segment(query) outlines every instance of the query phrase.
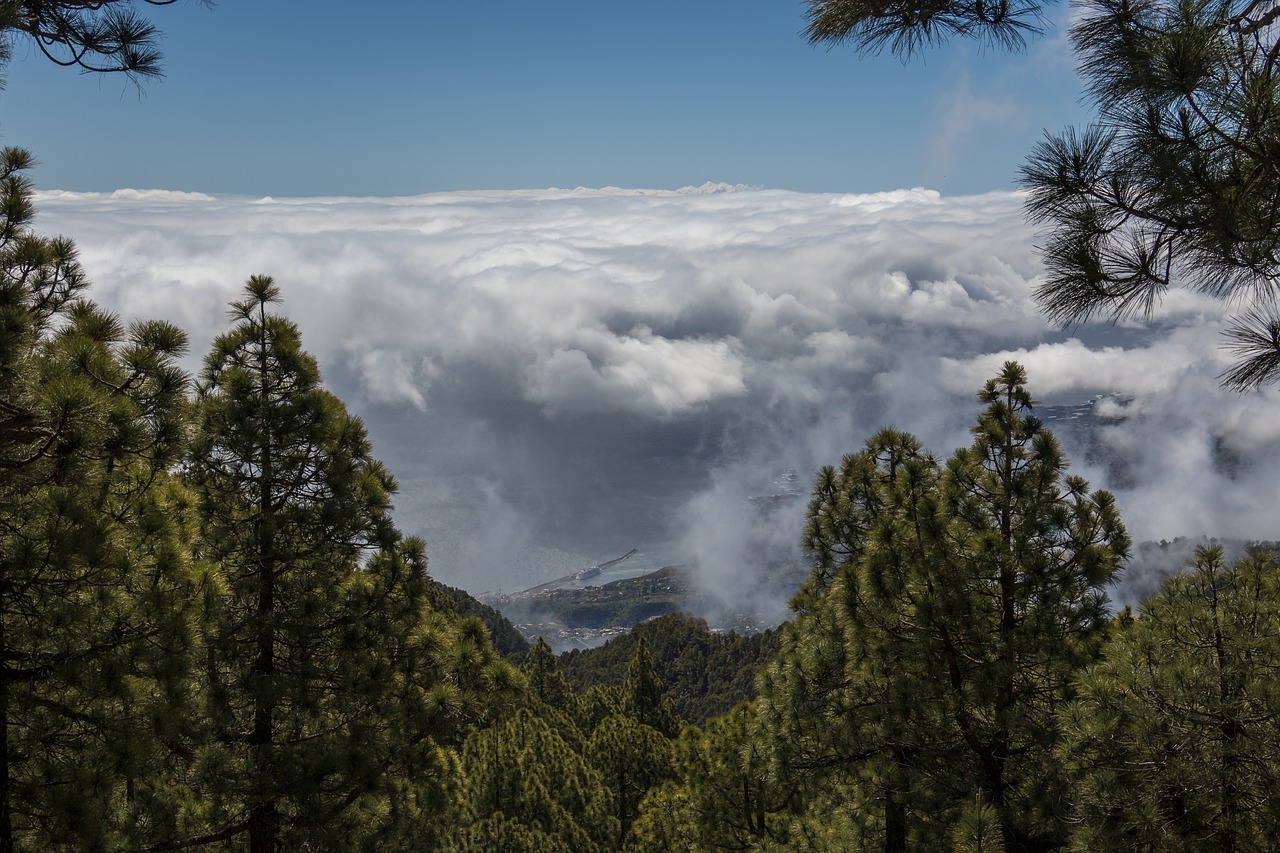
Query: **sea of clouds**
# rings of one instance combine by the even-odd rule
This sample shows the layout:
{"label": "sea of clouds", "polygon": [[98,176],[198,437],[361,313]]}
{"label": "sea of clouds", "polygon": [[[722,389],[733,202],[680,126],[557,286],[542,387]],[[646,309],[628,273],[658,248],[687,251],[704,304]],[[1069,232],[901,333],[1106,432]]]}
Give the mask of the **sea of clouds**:
{"label": "sea of clouds", "polygon": [[700,579],[732,608],[749,600],[767,563],[796,554],[804,500],[780,499],[765,513],[757,497],[806,491],[813,474],[887,424],[911,431],[944,456],[968,440],[976,389],[1009,358],[1026,364],[1033,392],[1047,403],[1075,403],[1103,393],[1122,395],[1125,421],[1093,431],[1091,448],[1067,435],[1076,469],[1116,494],[1135,540],[1204,535],[1280,539],[1280,393],[1224,393],[1216,381],[1229,359],[1220,348],[1224,305],[1175,290],[1147,324],[1093,324],[1067,331],[1048,327],[1030,297],[1041,271],[1017,193],[948,198],[920,189],[870,195],[827,195],[709,185],[680,191],[568,190],[450,193],[398,198],[263,199],[127,189],[112,194],[40,193],[38,230],[75,237],[97,301],[124,317],[170,319],[190,332],[193,373],[214,336],[227,327],[225,307],[251,274],[272,274],[331,388],[367,421],[377,452],[400,478],[399,526],[427,537],[433,574],[472,591],[520,589],[640,547],[639,565],[696,561]]}

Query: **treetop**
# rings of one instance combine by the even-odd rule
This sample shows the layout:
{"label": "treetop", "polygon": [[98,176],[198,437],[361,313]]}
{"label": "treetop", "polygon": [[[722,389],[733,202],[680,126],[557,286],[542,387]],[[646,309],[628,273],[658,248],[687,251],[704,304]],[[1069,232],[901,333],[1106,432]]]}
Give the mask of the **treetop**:
{"label": "treetop", "polygon": [[254,315],[262,311],[268,304],[278,304],[282,301],[279,288],[275,285],[272,276],[260,275],[254,275],[249,278],[244,288],[245,298],[231,303],[229,313],[232,319],[252,319]]}

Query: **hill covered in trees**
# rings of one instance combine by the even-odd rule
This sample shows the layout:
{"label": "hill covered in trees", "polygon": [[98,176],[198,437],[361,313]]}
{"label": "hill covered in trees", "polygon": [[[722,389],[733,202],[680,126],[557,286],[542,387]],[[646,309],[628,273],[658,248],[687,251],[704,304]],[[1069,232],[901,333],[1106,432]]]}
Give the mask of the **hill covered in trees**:
{"label": "hill covered in trees", "polygon": [[595,649],[568,651],[560,656],[559,667],[574,690],[585,691],[594,685],[617,685],[624,681],[628,664],[641,643],[646,644],[655,672],[673,701],[676,713],[684,720],[700,725],[755,696],[755,678],[763,666],[777,652],[779,635],[776,630],[747,634],[711,632],[703,620],[676,612],[649,621]]}
{"label": "hill covered in trees", "polygon": [[484,624],[496,649],[509,659],[519,660],[529,651],[530,644],[517,628],[500,612],[472,596],[464,590],[433,581],[442,596],[446,598],[459,613],[476,617]]}

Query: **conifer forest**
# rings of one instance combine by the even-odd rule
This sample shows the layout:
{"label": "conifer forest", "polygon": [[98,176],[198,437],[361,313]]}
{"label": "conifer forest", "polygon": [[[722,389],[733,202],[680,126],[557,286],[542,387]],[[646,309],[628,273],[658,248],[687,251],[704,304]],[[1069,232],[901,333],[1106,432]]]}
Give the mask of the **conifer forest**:
{"label": "conifer forest", "polygon": [[[193,342],[164,318],[118,317],[98,307],[74,242],[36,227],[34,154],[12,146],[0,152],[0,851],[138,851],[578,853],[597,851],[1277,851],[1280,839],[1280,557],[1260,546],[1236,557],[1207,544],[1137,607],[1114,608],[1106,593],[1135,549],[1114,496],[1081,478],[1037,410],[1033,375],[1011,359],[975,390],[969,444],[949,453],[888,427],[809,477],[802,544],[807,575],[782,626],[760,633],[721,633],[680,612],[647,621],[599,648],[557,655],[542,638],[526,642],[501,615],[432,579],[426,543],[392,521],[397,486],[360,421],[327,387],[270,269],[247,279],[195,376],[179,366]],[[1248,395],[1280,378],[1280,67],[1280,3],[1264,0],[1085,0],[1071,34],[1099,123],[1045,139],[1022,168],[1028,215],[1047,229],[1040,303],[1053,321],[1135,317],[1172,288],[1206,291],[1240,307],[1226,332],[1234,360],[1222,383]],[[911,56],[939,40],[972,38],[995,50],[1035,37],[1041,10],[1034,0],[806,0],[814,42]],[[155,26],[166,2],[0,1],[4,50],[34,44],[57,65],[144,79],[161,71]]]}

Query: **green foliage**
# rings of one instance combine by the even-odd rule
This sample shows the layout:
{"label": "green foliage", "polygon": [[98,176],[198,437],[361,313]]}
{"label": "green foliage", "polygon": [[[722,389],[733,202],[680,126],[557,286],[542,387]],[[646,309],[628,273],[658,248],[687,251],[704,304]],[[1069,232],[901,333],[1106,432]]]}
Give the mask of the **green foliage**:
{"label": "green foliage", "polygon": [[57,844],[104,848],[132,835],[135,826],[132,780],[155,772],[161,743],[178,729],[185,698],[183,685],[195,636],[189,606],[201,577],[193,570],[188,547],[193,525],[190,496],[168,474],[181,449],[187,379],[173,360],[185,349],[185,336],[169,324],[142,321],[128,329],[83,297],[88,285],[69,240],[43,238],[30,231],[31,187],[23,173],[32,163],[25,151],[0,151],[0,513],[0,849],[46,849]]}
{"label": "green foliage", "polygon": [[666,694],[662,682],[654,671],[651,657],[644,639],[640,638],[635,649],[622,686],[622,713],[670,738],[678,735],[681,724],[674,710],[674,704]]}
{"label": "green foliage", "polygon": [[612,814],[608,794],[601,775],[545,719],[522,707],[510,719],[473,732],[465,743],[463,754],[463,787],[452,822],[454,828],[446,845],[449,850],[570,850],[579,853],[615,849],[621,828]]}
{"label": "green foliage", "polygon": [[1274,283],[1280,273],[1279,174],[1280,78],[1275,59],[1280,46],[1274,23],[1280,11],[1274,3],[1236,0],[1093,0],[1084,4],[1070,34],[1100,120],[1084,131],[1051,135],[1035,149],[1022,169],[1030,216],[1049,227],[1043,249],[1048,275],[1036,294],[1050,318],[1070,325],[1096,316],[1147,316],[1169,287],[1183,286],[1227,300],[1236,316],[1226,335],[1238,361],[1223,377],[1225,385],[1242,391],[1280,379],[1280,325]]}
{"label": "green foliage", "polygon": [[624,700],[622,688],[618,685],[602,684],[592,684],[581,697],[580,727],[583,731],[590,732],[606,718],[612,714],[622,713]]}
{"label": "green foliage", "polygon": [[814,791],[807,799],[805,811],[795,816],[787,828],[786,841],[782,843],[768,841],[760,845],[760,849],[772,853],[788,853],[793,850],[808,853],[825,853],[830,850],[849,853],[879,853],[887,849],[884,823],[874,806],[876,797],[856,785],[834,780],[820,790]]}
{"label": "green foliage", "polygon": [[594,730],[586,747],[586,759],[599,772],[613,804],[613,813],[620,826],[615,849],[621,848],[638,814],[641,801],[649,789],[673,776],[673,746],[671,740],[660,731],[631,716],[616,713],[604,719]]}
{"label": "green foliage", "polygon": [[1280,818],[1275,792],[1280,781],[1280,680],[1275,669],[1280,658],[1280,572],[1273,552],[1256,552],[1226,566],[1221,548],[1198,548],[1189,573],[1166,579],[1161,592],[1143,604],[1140,616],[1115,632],[1106,647],[1105,658],[1080,679],[1080,697],[1073,707],[1059,755],[1075,771],[1077,816],[1074,849],[1096,851],[1261,851],[1274,849]]}
{"label": "green foliage", "polygon": [[522,667],[527,687],[514,716],[472,733],[464,751],[466,782],[455,820],[469,828],[450,835],[451,849],[496,849],[505,843],[513,849],[622,849],[646,792],[673,775],[673,746],[667,734],[679,725],[642,642],[637,646],[623,686],[595,685],[582,697],[575,694],[557,667],[557,660],[544,640],[538,640],[531,649]]}
{"label": "green foliage", "polygon": [[1010,362],[978,395],[986,407],[973,431],[975,441],[941,465],[909,435],[887,430],[870,439],[862,453],[846,457],[840,470],[823,469],[815,485],[805,543],[816,563],[811,578],[793,603],[800,615],[784,632],[783,651],[761,679],[761,716],[780,779],[813,786],[836,780],[878,813],[855,823],[878,829],[885,851],[945,845],[974,791],[998,815],[1004,844],[1013,849],[1049,849],[1061,840],[1063,784],[1052,751],[1058,737],[1058,711],[1070,694],[1073,674],[1094,658],[1108,620],[1103,586],[1113,578],[1129,544],[1110,496],[1065,473],[1066,463],[1053,436],[1033,417],[1022,368]]}
{"label": "green foliage", "polygon": [[960,809],[958,818],[952,832],[952,853],[1005,853],[1006,849],[1000,823],[1000,817],[979,791],[972,801],[967,803]]}
{"label": "green foliage", "polygon": [[[1050,134],[1034,148],[1021,170],[1029,217],[1046,226],[1042,250],[1047,273],[1035,296],[1050,320],[1069,326],[1096,317],[1148,317],[1169,288],[1186,287],[1224,300],[1232,317],[1224,336],[1236,362],[1221,378],[1227,387],[1244,391],[1280,381],[1280,311],[1274,283],[1280,275],[1280,58],[1280,7],[1272,0],[1086,0],[1078,4],[1070,38],[1099,119],[1086,129]],[[1041,32],[1041,0],[924,0],[806,0],[811,43],[852,44],[866,53],[888,49],[904,58],[959,36],[1003,47],[1021,48],[1026,35]]]}
{"label": "green foliage", "polygon": [[521,635],[519,631],[502,613],[479,601],[464,590],[452,587],[433,581],[437,589],[451,602],[458,612],[480,618],[488,629],[495,648],[508,659],[519,661],[530,649],[530,643]]}
{"label": "green foliage", "polygon": [[640,815],[633,828],[629,849],[649,851],[684,850],[697,851],[742,850],[768,842],[784,842],[788,820],[784,811],[795,806],[795,791],[776,785],[769,775],[768,756],[762,751],[756,706],[745,702],[726,715],[711,722],[705,732],[687,726],[676,747],[675,779],[653,789],[642,805]]}
{"label": "green foliage", "polygon": [[528,825],[516,819],[509,819],[499,813],[487,817],[458,830],[450,838],[450,849],[459,853],[544,853],[578,853],[579,849],[563,839],[542,830],[539,825]]}
{"label": "green foliage", "polygon": [[314,359],[303,350],[296,326],[267,309],[279,296],[270,278],[254,277],[233,309],[234,328],[214,342],[199,388],[199,423],[187,461],[187,475],[199,497],[202,556],[218,565],[227,592],[215,605],[203,663],[204,720],[194,732],[165,835],[170,843],[248,836],[251,849],[356,849],[374,839],[403,837],[405,819],[424,820],[444,805],[432,787],[446,784],[450,761],[441,746],[460,741],[485,705],[509,694],[518,680],[512,667],[496,657],[482,622],[434,611],[422,542],[401,537],[388,516],[395,482],[371,453],[362,423],[322,387]]}
{"label": "green foliage", "polygon": [[556,658],[544,639],[539,638],[530,649],[522,666],[527,681],[530,698],[561,712],[576,720],[582,717],[582,702],[569,685],[559,668]]}
{"label": "green foliage", "polygon": [[560,666],[569,682],[579,691],[585,691],[593,684],[621,684],[638,642],[643,639],[649,649],[654,669],[674,703],[677,716],[699,725],[755,696],[754,680],[757,673],[777,650],[779,634],[776,630],[747,635],[712,633],[701,619],[676,612],[645,622],[596,649],[572,650],[561,655]]}

